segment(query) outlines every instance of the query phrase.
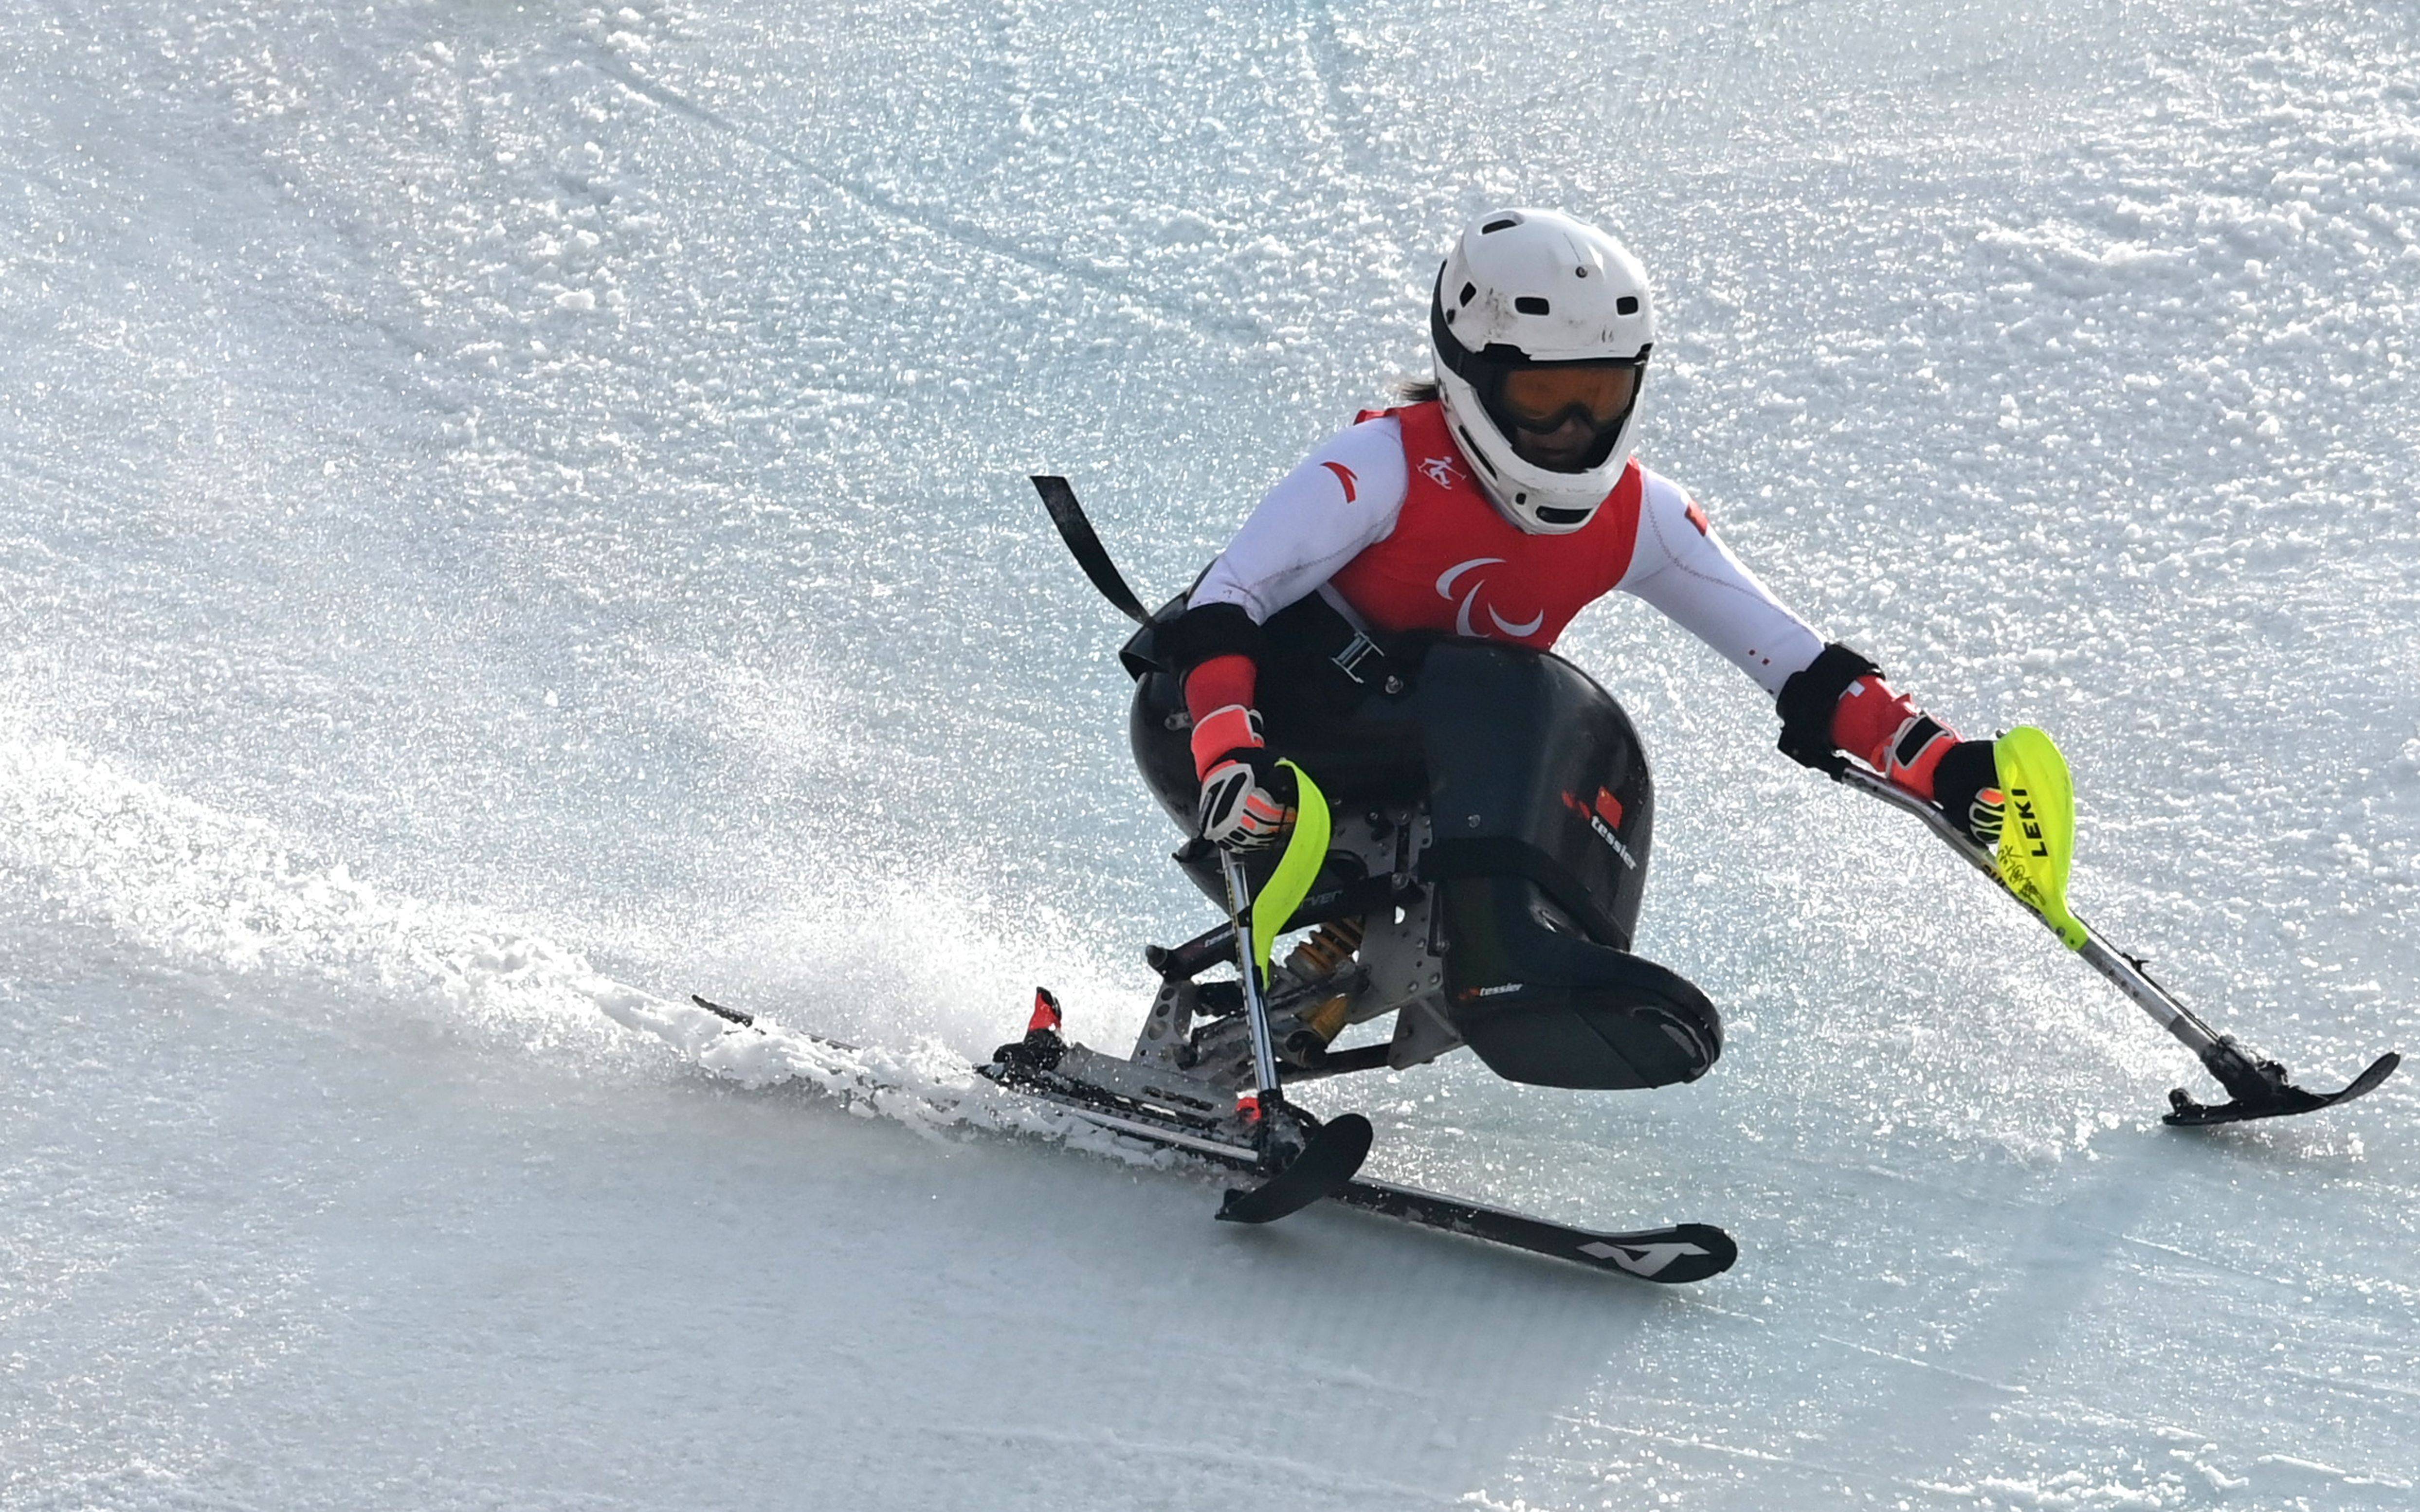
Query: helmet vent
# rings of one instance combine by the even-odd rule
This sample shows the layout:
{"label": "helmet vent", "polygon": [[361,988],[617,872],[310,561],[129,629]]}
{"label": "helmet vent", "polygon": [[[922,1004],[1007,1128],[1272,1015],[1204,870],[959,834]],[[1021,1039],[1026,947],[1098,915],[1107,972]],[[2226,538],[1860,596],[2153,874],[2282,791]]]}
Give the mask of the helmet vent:
{"label": "helmet vent", "polygon": [[1545,316],[1550,313],[1549,301],[1545,298],[1534,296],[1523,296],[1515,299],[1514,305],[1516,312],[1524,315]]}
{"label": "helmet vent", "polygon": [[1465,447],[1466,455],[1474,459],[1493,476],[1497,471],[1480,447],[1466,426],[1458,426]]}
{"label": "helmet vent", "polygon": [[1619,315],[1627,316],[1637,314],[1639,307],[1639,301],[1634,296],[1621,296],[1617,300],[1616,308]]}
{"label": "helmet vent", "polygon": [[1481,235],[1491,234],[1521,224],[1517,218],[1508,217],[1491,221],[1481,227]]}
{"label": "helmet vent", "polygon": [[1478,291],[1474,283],[1466,283],[1459,293],[1458,305],[1466,306],[1475,296]]}

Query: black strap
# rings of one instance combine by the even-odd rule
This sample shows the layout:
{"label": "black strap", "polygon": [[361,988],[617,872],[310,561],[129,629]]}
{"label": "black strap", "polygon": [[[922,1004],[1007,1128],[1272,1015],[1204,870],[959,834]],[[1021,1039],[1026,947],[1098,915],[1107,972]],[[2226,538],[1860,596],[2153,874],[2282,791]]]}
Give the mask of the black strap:
{"label": "black strap", "polygon": [[1091,582],[1112,605],[1139,624],[1147,624],[1150,616],[1119,572],[1080,507],[1066,479],[1057,476],[1035,475],[1031,478],[1062,537]]}
{"label": "black strap", "polygon": [[1897,766],[1904,768],[1912,765],[1932,741],[1944,733],[1946,727],[1929,715],[1919,714],[1910,721],[1890,753],[1890,760]]}
{"label": "black strap", "polygon": [[[1323,679],[1318,685],[1334,695],[1353,697],[1362,688],[1374,687],[1400,694],[1410,674],[1405,664],[1394,655],[1393,638],[1377,640],[1340,610],[1324,591],[1313,591],[1272,618],[1266,629],[1272,661],[1293,674]],[[1328,671],[1342,674],[1342,681],[1324,681]]]}
{"label": "black strap", "polygon": [[1190,608],[1157,627],[1155,648],[1163,666],[1182,676],[1204,662],[1226,655],[1240,655],[1258,662],[1264,657],[1264,633],[1239,604],[1217,603]]}

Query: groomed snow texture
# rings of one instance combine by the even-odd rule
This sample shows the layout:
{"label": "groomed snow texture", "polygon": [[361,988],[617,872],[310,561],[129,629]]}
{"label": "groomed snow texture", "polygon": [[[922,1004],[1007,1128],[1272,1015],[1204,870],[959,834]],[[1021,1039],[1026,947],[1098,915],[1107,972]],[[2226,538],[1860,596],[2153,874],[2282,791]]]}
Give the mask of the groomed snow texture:
{"label": "groomed snow texture", "polygon": [[[0,1],[0,1504],[13,1512],[450,1509],[2394,1508],[2420,1500],[2420,1077],[2317,1119],[2195,1135],[2155,1122],[2191,1059],[1908,821],[1789,764],[1749,683],[1633,603],[1592,609],[1562,645],[1627,702],[1663,789],[1642,949],[1704,984],[1731,1030],[1714,1075],[1653,1094],[1575,1094],[1497,1084],[1468,1057],[1322,1091],[1373,1117],[1387,1172],[1604,1225],[1719,1220],[1745,1252],[1728,1277],[1663,1291],[1326,1210],[1249,1233],[1209,1221],[1218,1187],[986,1097],[964,1073],[1051,983],[1081,1040],[1121,1048],[1148,1000],[1139,948],[1207,924],[1126,757],[1117,621],[1064,559],[1022,475],[1067,473],[1147,594],[1179,588],[1302,449],[1421,363],[1421,301],[1446,236],[1493,204],[1557,206],[1613,225],[1653,270],[1664,318],[1643,447],[1783,596],[1971,732],[2034,721],[2063,739],[2085,797],[2077,905],[2226,1026],[2327,1086],[2420,1029],[2420,11],[2290,0],[1226,3],[294,3]],[[690,990],[762,1011],[783,1032],[724,1036]]]}

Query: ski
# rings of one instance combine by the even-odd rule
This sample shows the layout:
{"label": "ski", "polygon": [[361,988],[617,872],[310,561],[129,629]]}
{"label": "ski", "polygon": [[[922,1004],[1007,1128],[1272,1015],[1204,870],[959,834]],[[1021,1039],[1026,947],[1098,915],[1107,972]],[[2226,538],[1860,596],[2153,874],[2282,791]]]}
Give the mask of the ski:
{"label": "ski", "polygon": [[[1732,1238],[1714,1225],[1685,1223],[1617,1232],[1584,1228],[1476,1201],[1357,1175],[1372,1136],[1366,1119],[1348,1113],[1319,1125],[1297,1160],[1257,1190],[1231,1190],[1218,1217],[1248,1224],[1272,1221],[1325,1199],[1422,1228],[1462,1236],[1635,1279],[1667,1285],[1703,1280],[1730,1269],[1739,1253]],[[1057,1041],[1056,1000],[1041,993],[1021,1055],[1009,1055],[974,1070],[984,1080],[1063,1111],[1105,1131],[1243,1171],[1259,1170],[1264,1163],[1248,1126],[1232,1115],[1212,1122],[1180,1092],[1146,1090],[1139,1096],[1096,1087],[1063,1072],[1113,1060]],[[766,1032],[755,1017],[692,994],[692,1001],[737,1028]],[[857,1048],[827,1037],[803,1034],[799,1037],[840,1052]],[[1330,1151],[1314,1159],[1322,1133],[1342,1128]],[[1263,1217],[1232,1214],[1239,1201]],[[1346,1164],[1339,1186],[1338,1163]]]}
{"label": "ski", "polygon": [[[1660,1284],[1681,1284],[1706,1279],[1729,1270],[1737,1258],[1737,1244],[1725,1230],[1711,1225],[1688,1222],[1619,1233],[1583,1228],[1499,1207],[1377,1180],[1355,1178],[1320,1196],[1375,1215]],[[1068,1103],[1033,1092],[1107,1129],[1244,1167],[1256,1158],[1249,1148],[1179,1131],[1146,1119]],[[1230,1203],[1245,1194],[1230,1193]]]}
{"label": "ski", "polygon": [[[1737,1260],[1737,1244],[1726,1231],[1709,1224],[1684,1223],[1616,1233],[1584,1228],[1488,1204],[1377,1180],[1356,1177],[1298,1205],[1307,1207],[1323,1196],[1343,1205],[1411,1225],[1455,1234],[1663,1285],[1703,1280],[1728,1270]],[[1255,1167],[1260,1158],[1247,1132],[1205,1127],[1178,1115],[1170,1105],[1121,1095],[1048,1070],[997,1062],[978,1072],[991,1081],[1059,1106],[1109,1131],[1206,1157],[1241,1169]],[[1105,1060],[1071,1045],[1066,1055]],[[1357,1116],[1344,1115],[1322,1127],[1340,1124]]]}
{"label": "ski", "polygon": [[1500,1208],[1382,1181],[1355,1180],[1334,1195],[1337,1201],[1356,1208],[1425,1227],[1661,1284],[1693,1283],[1723,1273],[1736,1261],[1738,1247],[1727,1231],[1709,1224],[1686,1223],[1618,1233],[1581,1228]]}
{"label": "ski", "polygon": [[2180,1088],[2171,1090],[2171,1111],[2163,1117],[2164,1124],[2185,1127],[2208,1126],[2309,1112],[2356,1099],[2374,1089],[2399,1066],[2399,1055],[2390,1051],[2375,1060],[2345,1088],[2333,1093],[2314,1093],[2288,1083],[2283,1069],[2272,1063],[2256,1063],[2255,1071],[2264,1073],[2253,1084],[2257,1096],[2240,1097],[2221,1104],[2203,1104]]}
{"label": "ski", "polygon": [[[1382,1180],[1356,1177],[1298,1205],[1309,1206],[1322,1196],[1346,1206],[1425,1228],[1455,1234],[1650,1282],[1674,1285],[1706,1279],[1729,1270],[1737,1258],[1737,1244],[1724,1229],[1702,1223],[1682,1223],[1618,1233],[1584,1228],[1492,1205]],[[1240,1168],[1251,1168],[1259,1158],[1249,1144],[1186,1126],[1150,1108],[1115,1105],[1115,1099],[1095,1090],[1047,1087],[1027,1075],[1001,1076],[984,1067],[987,1078],[1063,1108],[1113,1132],[1200,1155]],[[1247,1194],[1230,1193],[1230,1204]],[[1356,1116],[1344,1115],[1324,1128]]]}

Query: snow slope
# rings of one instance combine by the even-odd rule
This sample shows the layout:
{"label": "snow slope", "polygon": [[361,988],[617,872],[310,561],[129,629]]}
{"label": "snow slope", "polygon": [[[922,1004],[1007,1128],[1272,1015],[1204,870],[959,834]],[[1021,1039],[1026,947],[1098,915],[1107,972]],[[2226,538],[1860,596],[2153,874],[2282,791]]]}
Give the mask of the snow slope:
{"label": "snow slope", "polygon": [[[2405,1507],[2420,1484],[2419,1094],[2408,1075],[2338,1115],[2199,1137],[2155,1124],[2187,1057],[1908,825],[1789,765],[1752,687],[1634,604],[1585,615],[1563,647],[1623,697],[1658,759],[1661,834],[1640,947],[1706,985],[1732,1026],[1724,1064],[1697,1087],[1622,1098],[1499,1086],[1463,1059],[1328,1094],[1373,1114],[1389,1170],[1604,1223],[1703,1216],[1742,1240],[1733,1274],[1664,1293],[1324,1211],[1261,1233],[1212,1225],[1209,1179],[997,1135],[1032,1121],[963,1082],[1044,980],[1098,1044],[1132,1034],[1148,991],[1137,947],[1203,924],[1125,756],[1116,622],[1065,562],[1021,475],[1065,471],[1146,593],[1180,584],[1299,450],[1419,362],[1419,306],[1441,239],[1466,214],[1512,199],[1602,218],[1643,254],[1668,311],[1645,446],[1782,594],[1972,730],[2027,719],[2060,734],[2086,796],[2078,905],[2222,1023],[2323,1084],[2420,1035],[2420,14],[2307,4],[1470,4],[1092,8],[1066,5],[8,4],[0,40],[0,1507]],[[869,1045],[864,1063],[719,1035],[681,1000],[696,989]],[[868,1064],[930,1096],[855,1096]]]}

